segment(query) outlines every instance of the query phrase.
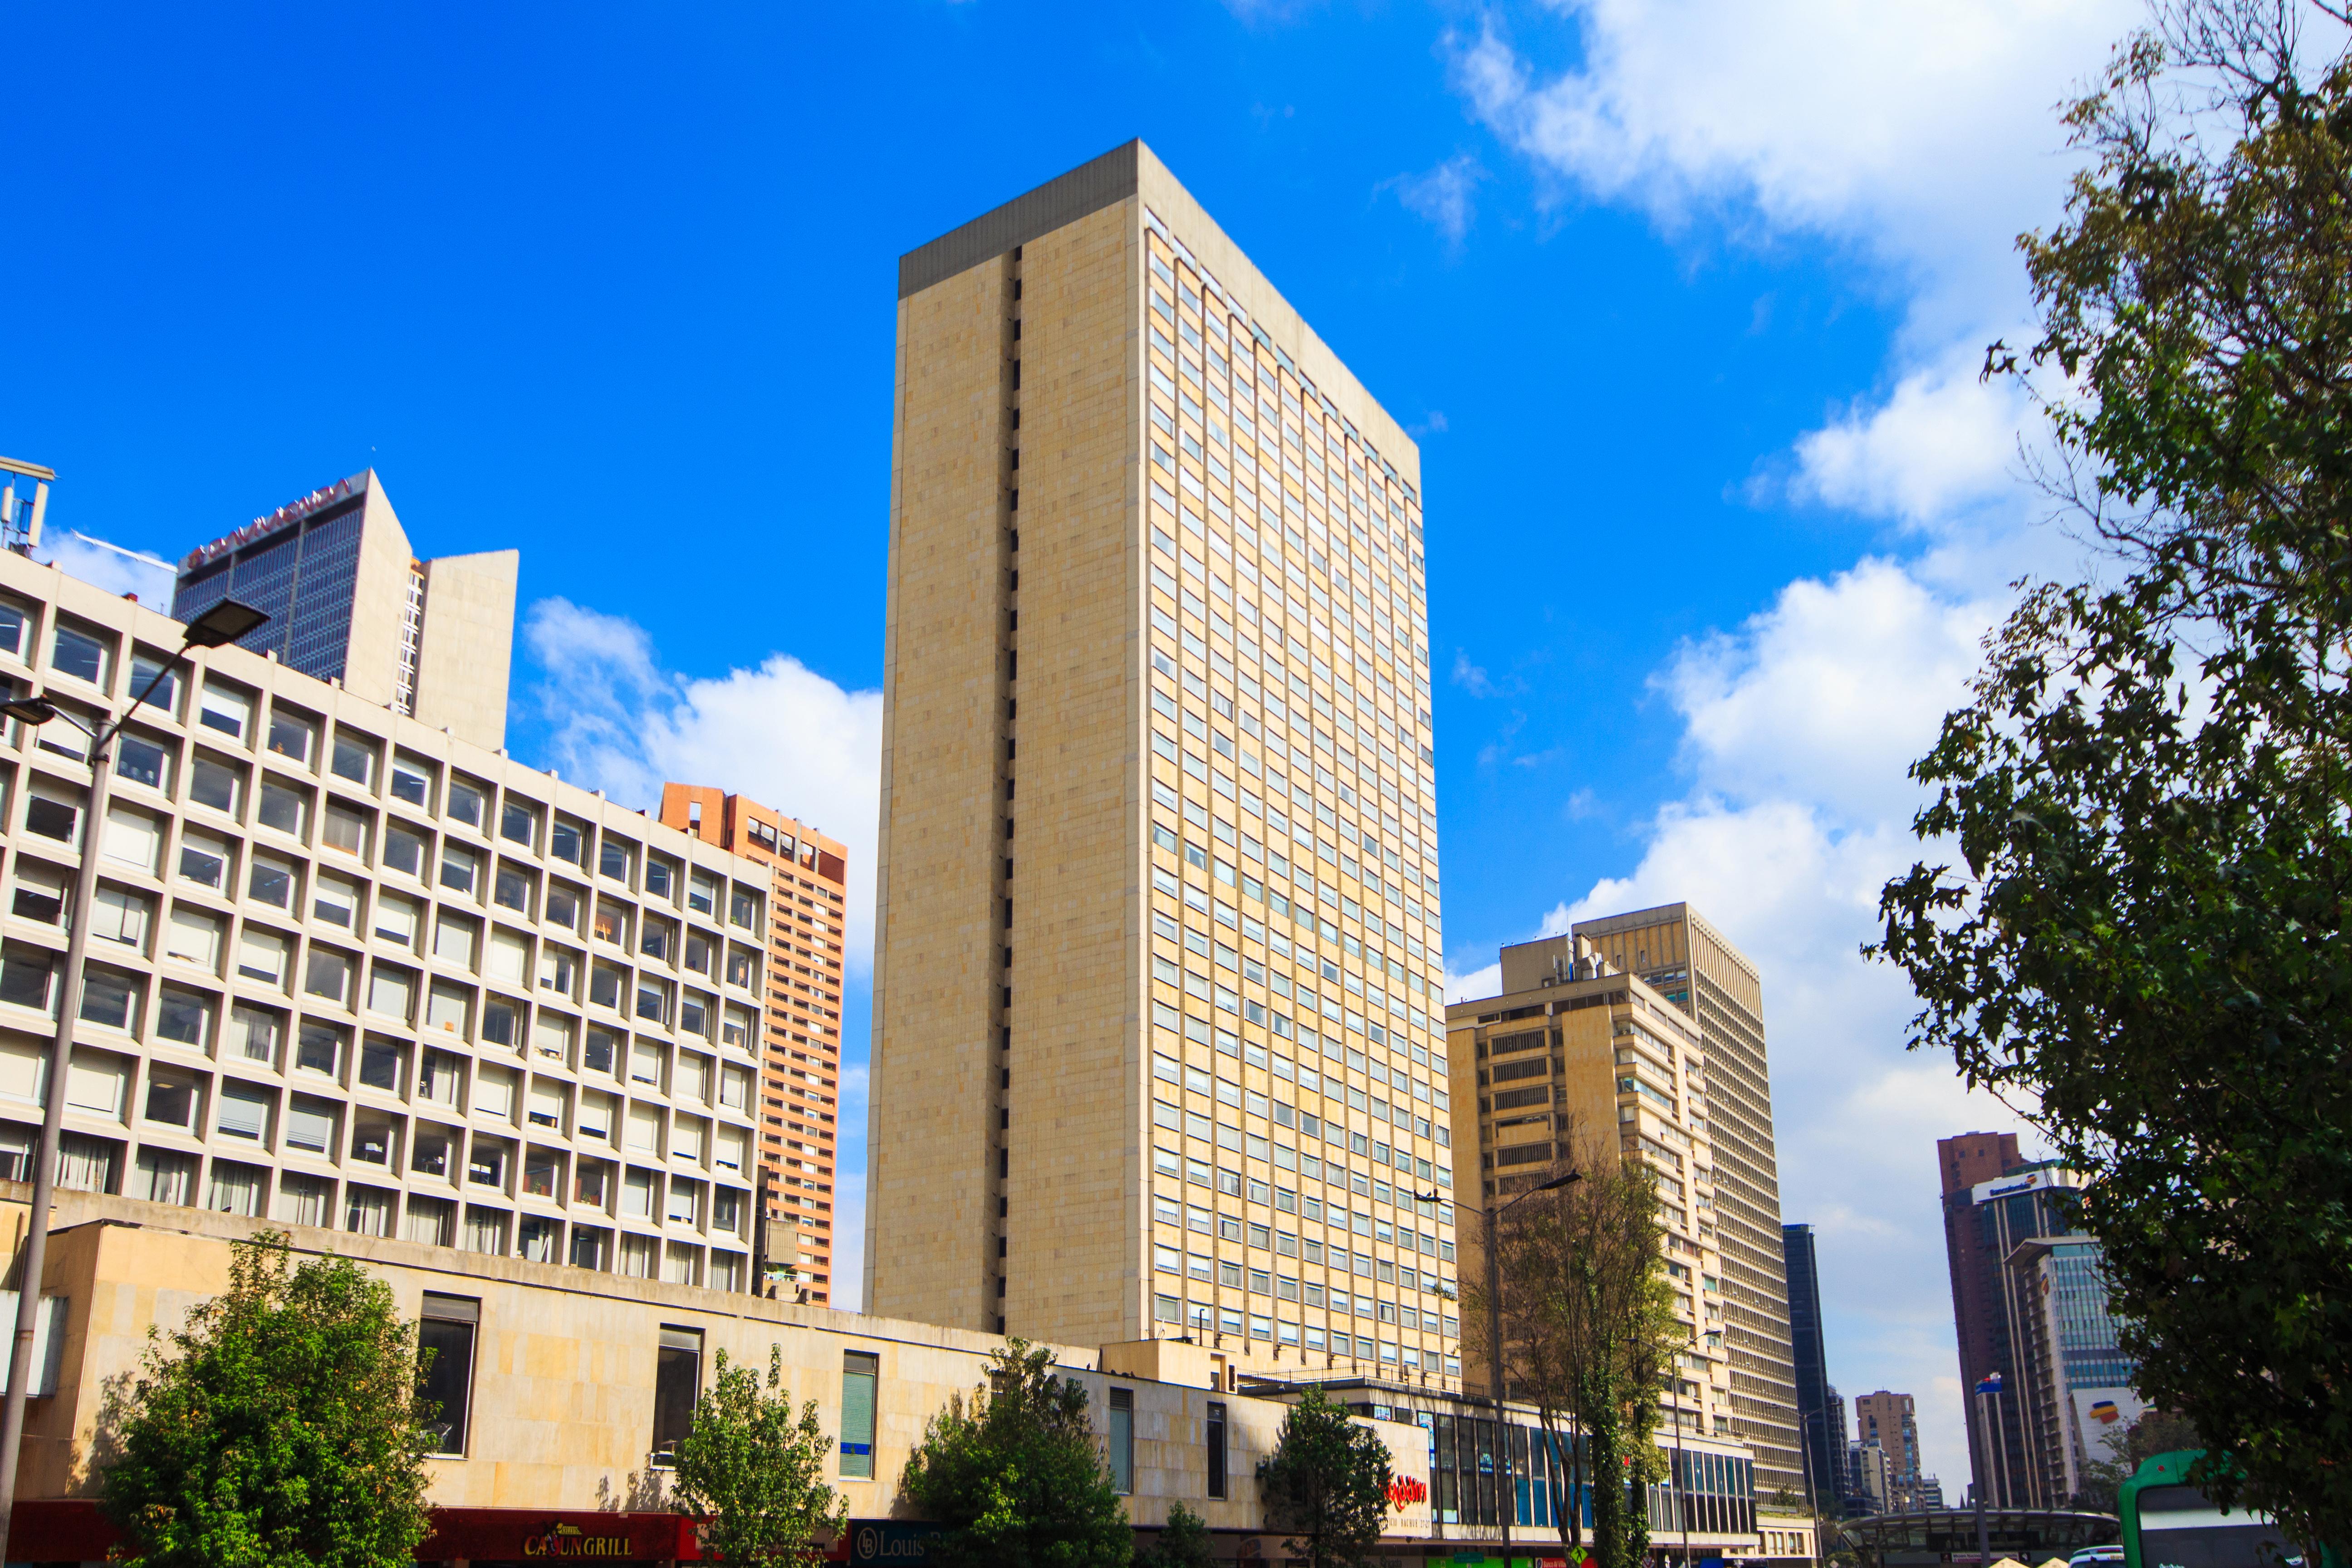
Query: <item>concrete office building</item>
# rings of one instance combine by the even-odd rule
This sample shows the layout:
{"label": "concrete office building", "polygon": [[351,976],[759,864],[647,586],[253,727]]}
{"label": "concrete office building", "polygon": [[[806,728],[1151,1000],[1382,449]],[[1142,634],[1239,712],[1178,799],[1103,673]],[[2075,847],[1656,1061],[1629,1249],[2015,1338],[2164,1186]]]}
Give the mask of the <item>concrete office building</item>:
{"label": "concrete office building", "polygon": [[512,550],[418,561],[373,469],[317,490],[189,553],[181,563],[171,611],[174,618],[188,622],[224,598],[236,598],[272,617],[240,642],[252,652],[276,654],[283,665],[482,747],[498,750],[504,741],[519,554]]}
{"label": "concrete office building", "polygon": [[[769,866],[741,858],[265,656],[229,647],[194,655],[136,716],[115,750],[108,820],[88,822],[86,741],[65,721],[7,727],[0,764],[6,827],[0,924],[0,1167],[27,1172],[47,1093],[66,1095],[61,1186],[685,1284],[749,1289],[753,1110],[772,883]],[[0,554],[0,677],[92,723],[122,709],[183,642],[179,623],[13,554]],[[61,910],[81,855],[102,857],[75,1053],[66,1084],[46,1082],[65,939]]]}
{"label": "concrete office building", "polygon": [[877,1312],[1081,1343],[1179,1335],[1215,1340],[1253,1371],[1380,1369],[1435,1384],[1457,1377],[1448,1100],[1433,1016],[1443,993],[1418,454],[1414,445],[1148,149],[1132,142],[901,258],[871,1105],[867,1287]]}
{"label": "concrete office building", "polygon": [[1864,1444],[1875,1444],[1885,1454],[1897,1509],[1916,1509],[1922,1475],[1914,1397],[1909,1394],[1882,1390],[1853,1399],[1854,1436]]}
{"label": "concrete office building", "polygon": [[1760,983],[1756,966],[1689,905],[1679,903],[1576,922],[1569,936],[1504,949],[1504,989],[1513,992],[1535,982],[1514,977],[1549,971],[1579,937],[1619,969],[1641,976],[1698,1027],[1706,1084],[1705,1120],[1713,1152],[1710,1222],[1720,1246],[1733,1432],[1754,1450],[1759,1489],[1801,1500],[1806,1495],[1783,1263],[1780,1214]]}
{"label": "concrete office building", "polygon": [[1843,1491],[1843,1423],[1842,1407],[1833,1419],[1830,1406],[1839,1398],[1828,1380],[1815,1238],[1809,1224],[1783,1224],[1782,1243],[1794,1371],[1808,1493],[1820,1511],[1834,1515]]}
{"label": "concrete office building", "polygon": [[1987,1198],[1979,1210],[1987,1226],[2021,1231],[2020,1217],[2046,1227],[2041,1235],[2022,1236],[2004,1254],[2000,1279],[2005,1343],[2015,1375],[2006,1381],[2001,1410],[2014,1421],[2023,1457],[2026,1507],[2070,1508],[2084,1486],[2085,1464],[2113,1458],[2105,1439],[2137,1420],[2146,1406],[2131,1384],[2138,1364],[2119,1344],[2119,1324],[2110,1312],[2102,1244],[2074,1223],[2072,1195],[2080,1184],[2073,1173],[2049,1166],[1987,1184],[1995,1192],[2042,1173],[2052,1179],[2041,1196],[2012,1192]]}
{"label": "concrete office building", "polygon": [[[1503,949],[1503,995],[1457,1002],[1447,1008],[1452,1091],[1456,1114],[1455,1188],[1474,1205],[1506,1200],[1599,1150],[1649,1165],[1657,1176],[1670,1286],[1688,1340],[1664,1400],[1666,1426],[1727,1437],[1734,1435],[1720,1251],[1714,1203],[1716,1165],[1706,1112],[1709,1087],[1699,1034],[1660,992],[1597,954],[1589,943],[1547,942]],[[1462,1268],[1484,1268],[1480,1237],[1465,1237]],[[1467,1369],[1472,1386],[1486,1388],[1483,1364]]]}
{"label": "concrete office building", "polygon": [[772,885],[758,1152],[762,1177],[763,1263],[769,1269],[789,1268],[791,1286],[816,1306],[832,1304],[843,973],[846,894],[846,847],[738,794],[672,783],[665,784],[658,816],[664,825],[771,868]]}

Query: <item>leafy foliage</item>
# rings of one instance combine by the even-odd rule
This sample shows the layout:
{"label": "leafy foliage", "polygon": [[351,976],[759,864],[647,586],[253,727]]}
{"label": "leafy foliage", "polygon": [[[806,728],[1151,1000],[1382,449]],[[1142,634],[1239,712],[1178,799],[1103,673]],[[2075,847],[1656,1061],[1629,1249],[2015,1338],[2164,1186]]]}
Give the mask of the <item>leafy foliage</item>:
{"label": "leafy foliage", "polygon": [[102,1509],[122,1536],[125,1562],[148,1568],[405,1568],[427,1531],[423,1424],[434,1414],[418,1401],[415,1328],[399,1318],[389,1288],[345,1258],[310,1258],[294,1268],[285,1236],[266,1231],[233,1245],[229,1289],[194,1308],[167,1343],[153,1330],[134,1386],[111,1399],[104,1421],[116,1431],[117,1457],[100,1477]]}
{"label": "leafy foliage", "polygon": [[728,1568],[753,1568],[815,1560],[813,1543],[821,1533],[838,1534],[846,1529],[846,1504],[820,1479],[834,1442],[820,1428],[815,1402],[806,1402],[795,1422],[789,1391],[782,1386],[781,1348],[772,1346],[764,1388],[753,1368],[730,1364],[723,1349],[716,1353],[714,1381],[698,1403],[689,1434],[677,1444],[671,1506],[680,1513],[708,1521],[701,1538],[704,1559]]}
{"label": "leafy foliage", "polygon": [[969,1397],[954,1396],[929,1422],[922,1443],[909,1459],[901,1485],[924,1515],[948,1528],[929,1548],[929,1559],[950,1568],[1127,1568],[1133,1558],[1132,1534],[1091,1419],[1090,1399],[1083,1385],[1051,1374],[1052,1352],[1015,1338],[992,1353],[989,1381]]}
{"label": "leafy foliage", "polygon": [[1370,1428],[1359,1423],[1318,1388],[1311,1388],[1286,1416],[1274,1452],[1260,1461],[1257,1473],[1269,1531],[1286,1533],[1287,1550],[1311,1568],[1360,1568],[1378,1542],[1390,1507],[1387,1491],[1392,1479],[1388,1447]]}
{"label": "leafy foliage", "polygon": [[[2068,119],[2095,163],[2077,179],[2063,226],[2021,242],[2043,317],[2043,337],[2021,360],[1995,344],[1990,373],[2066,378],[2047,405],[2059,460],[2044,479],[2105,552],[2103,582],[2033,585],[1992,639],[1971,694],[1912,773],[1939,792],[1915,824],[1923,839],[1956,843],[1965,869],[1921,863],[1884,889],[1881,953],[1906,969],[1923,1003],[1911,1044],[1951,1052],[1970,1081],[2035,1097],[2060,1156],[2090,1176],[2084,1216],[2099,1237],[2143,1396],[2189,1418],[2217,1447],[2200,1481],[2226,1502],[2243,1489],[2303,1541],[2352,1537],[2352,949],[2345,929],[2352,868],[2352,694],[2346,679],[2352,584],[2352,75],[2340,9],[2249,0],[2170,0]],[[2301,55],[2303,27],[2325,27],[2338,52],[2315,69]]]}
{"label": "leafy foliage", "polygon": [[[1491,1227],[1501,1290],[1506,1384],[1510,1395],[1534,1404],[1545,1432],[1561,1445],[1571,1498],[1592,1488],[1594,1555],[1599,1568],[1634,1568],[1649,1551],[1645,1486],[1665,1478],[1666,1457],[1654,1440],[1661,1415],[1659,1391],[1675,1355],[1694,1331],[1676,1319],[1665,1279],[1656,1176],[1608,1142],[1570,1134],[1574,1161],[1551,1167],[1547,1176],[1581,1173],[1574,1184],[1521,1198]],[[1491,1358],[1489,1310],[1484,1269],[1469,1269],[1464,1284],[1465,1352],[1482,1369]],[[1555,1521],[1565,1546],[1582,1545],[1582,1509],[1570,1506]]]}
{"label": "leafy foliage", "polygon": [[1168,1520],[1156,1542],[1136,1556],[1137,1568],[1211,1568],[1214,1559],[1210,1533],[1205,1521],[1179,1500],[1172,1505]]}

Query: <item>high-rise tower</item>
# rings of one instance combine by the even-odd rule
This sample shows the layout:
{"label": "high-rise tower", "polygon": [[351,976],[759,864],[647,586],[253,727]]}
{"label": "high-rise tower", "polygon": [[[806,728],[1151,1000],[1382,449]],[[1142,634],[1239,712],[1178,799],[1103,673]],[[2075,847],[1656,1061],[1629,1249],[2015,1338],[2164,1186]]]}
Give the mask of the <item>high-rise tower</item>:
{"label": "high-rise tower", "polygon": [[1803,1224],[1782,1225],[1784,1265],[1791,1335],[1792,1359],[1808,1488],[1820,1512],[1833,1515],[1838,1509],[1844,1467],[1843,1440],[1832,1442],[1831,1404],[1838,1396],[1827,1381],[1825,1336],[1819,1285],[1818,1260],[1812,1226]]}
{"label": "high-rise tower", "polygon": [[1454,1247],[1447,1095],[1433,1014],[1442,995],[1418,449],[1146,148],[1131,142],[901,258],[870,1134],[869,1310],[1087,1345],[1158,1337],[1215,1338],[1242,1366],[1381,1369],[1436,1383],[1459,1374],[1450,1300]]}
{"label": "high-rise tower", "polygon": [[662,824],[771,868],[772,880],[757,1150],[761,1177],[763,1265],[792,1267],[807,1301],[816,1305],[835,1305],[834,1284],[835,1163],[838,1141],[842,985],[847,894],[846,846],[745,796],[713,787],[666,783],[657,816]]}
{"label": "high-rise tower", "polygon": [[226,596],[265,610],[271,618],[238,642],[305,675],[339,683],[354,696],[423,721],[485,749],[503,748],[519,558],[511,550],[418,561],[373,469],[317,490],[189,553],[180,564],[171,612],[175,619],[189,621]]}
{"label": "high-rise tower", "polygon": [[[1685,902],[1576,922],[1570,934],[1587,939],[1618,966],[1640,975],[1696,1021],[1704,1045],[1708,1131],[1716,1161],[1714,1199],[1724,1270],[1734,1433],[1753,1448],[1759,1495],[1806,1495],[1781,1238],[1780,1202],[1759,973],[1754,964]],[[1511,952],[1538,953],[1538,944],[1505,952],[1505,989],[1512,988]]]}

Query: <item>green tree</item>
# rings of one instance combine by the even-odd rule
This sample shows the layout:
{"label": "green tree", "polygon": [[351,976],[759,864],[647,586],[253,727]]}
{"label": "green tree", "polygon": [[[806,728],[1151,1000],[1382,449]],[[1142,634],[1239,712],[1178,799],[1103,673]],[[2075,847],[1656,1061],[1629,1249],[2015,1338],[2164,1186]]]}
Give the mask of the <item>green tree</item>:
{"label": "green tree", "polygon": [[1286,1548],[1309,1568],[1361,1568],[1378,1542],[1391,1505],[1387,1495],[1392,1478],[1388,1447],[1370,1428],[1358,1422],[1318,1387],[1311,1387],[1285,1417],[1274,1452],[1260,1461],[1257,1473],[1268,1530],[1286,1534]]}
{"label": "green tree", "polygon": [[969,1397],[956,1395],[929,1422],[923,1441],[909,1459],[901,1485],[925,1517],[948,1528],[929,1547],[929,1560],[956,1568],[1128,1568],[1133,1557],[1132,1533],[1091,1418],[1090,1399],[1083,1384],[1052,1375],[1052,1352],[1016,1338],[992,1354],[989,1379]]}
{"label": "green tree", "polygon": [[816,1537],[846,1530],[846,1505],[821,1478],[833,1441],[822,1433],[814,1400],[804,1405],[795,1421],[789,1390],[782,1385],[781,1348],[772,1345],[765,1387],[751,1366],[730,1365],[723,1349],[717,1353],[713,1383],[698,1400],[690,1431],[677,1445],[671,1505],[678,1512],[707,1521],[701,1543],[704,1559],[728,1568],[752,1568],[814,1560]]}
{"label": "green tree", "polygon": [[1153,1543],[1136,1556],[1137,1568],[1212,1568],[1214,1560],[1211,1535],[1204,1518],[1190,1510],[1182,1501],[1173,1502],[1166,1524]]}
{"label": "green tree", "polygon": [[2100,552],[2094,583],[2032,584],[1992,638],[1969,697],[1911,773],[1937,793],[1915,824],[1923,839],[1957,848],[1959,866],[1921,863],[1885,887],[1879,952],[1906,968],[1922,1002],[1911,1044],[1953,1053],[1969,1081],[2033,1099],[2056,1153],[2089,1177],[2084,1215],[2104,1243],[2113,1300],[2145,1398],[2191,1419],[2217,1450],[2201,1480],[2225,1502],[2244,1493],[2305,1542],[2352,1534],[2352,1048],[2351,834],[2352,439],[2352,74],[2342,8],[2264,0],[2168,0],[2066,118],[2087,159],[2060,227],[2021,241],[2043,324],[2030,353],[1990,354],[1987,371],[2043,385],[2054,452],[2043,479]]}
{"label": "green tree", "polygon": [[[1541,1426],[1565,1457],[1565,1477],[1571,1498],[1592,1489],[1595,1556],[1601,1568],[1633,1568],[1649,1551],[1645,1487],[1664,1478],[1667,1459],[1654,1439],[1661,1416],[1660,1390],[1675,1353],[1690,1343],[1694,1331],[1675,1319],[1664,1272],[1664,1238],[1655,1174],[1607,1141],[1571,1134],[1572,1160],[1535,1173],[1538,1179],[1578,1170],[1579,1182],[1518,1201],[1495,1227],[1507,1393],[1534,1405]],[[1465,1357],[1483,1371],[1491,1356],[1484,1268],[1465,1271]],[[1582,1509],[1559,1509],[1555,1523],[1564,1547],[1583,1545]]]}
{"label": "green tree", "polygon": [[195,1307],[167,1342],[153,1330],[134,1385],[110,1399],[104,1423],[113,1435],[114,1457],[100,1477],[101,1508],[121,1535],[124,1562],[148,1568],[405,1568],[427,1531],[424,1424],[434,1413],[418,1399],[415,1327],[399,1317],[389,1288],[346,1258],[313,1258],[295,1266],[284,1234],[268,1232],[232,1244],[229,1289]]}

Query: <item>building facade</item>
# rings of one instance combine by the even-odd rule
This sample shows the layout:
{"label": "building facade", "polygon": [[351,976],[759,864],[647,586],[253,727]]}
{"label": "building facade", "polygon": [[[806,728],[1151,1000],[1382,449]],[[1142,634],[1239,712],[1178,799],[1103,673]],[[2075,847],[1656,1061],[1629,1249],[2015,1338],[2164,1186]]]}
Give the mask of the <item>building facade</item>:
{"label": "building facade", "polygon": [[841,1011],[847,893],[846,848],[842,843],[736,794],[676,783],[665,784],[658,816],[664,825],[771,868],[772,884],[758,1151],[764,1231],[761,1258],[771,1272],[790,1268],[789,1282],[814,1305],[832,1305],[841,1043]]}
{"label": "building facade", "polygon": [[[0,879],[0,1168],[26,1174],[48,1093],[66,1095],[60,1186],[603,1272],[745,1291],[751,1284],[754,1115],[771,870],[262,655],[230,647],[197,653],[163,680],[114,747],[107,820],[89,823],[88,742],[63,719],[35,729],[10,721],[0,752],[6,857]],[[180,624],[13,554],[0,554],[0,679],[93,724],[123,709],[182,645]],[[88,968],[68,1081],[47,1082],[70,882],[86,853],[100,856]]]}
{"label": "building facade", "polygon": [[2024,1163],[2015,1133],[1973,1131],[1937,1141],[1937,1149],[1941,1203],[1961,1380],[1975,1493],[1990,1501],[1997,1495],[1987,1474],[1983,1412],[1974,1391],[2004,1364],[2000,1350],[2003,1317],[1998,1284],[1999,1258],[1986,1257],[1973,1199],[1975,1187],[2022,1168]]}
{"label": "building facade", "polygon": [[181,563],[171,614],[185,623],[226,597],[250,605],[271,616],[239,643],[255,653],[275,653],[283,665],[488,750],[503,747],[519,555],[511,550],[418,561],[373,469],[317,490],[189,553]]}
{"label": "building facade", "polygon": [[[1697,1030],[1704,1095],[1694,1106],[1710,1144],[1706,1217],[1711,1244],[1720,1249],[1721,1303],[1729,1373],[1729,1411],[1733,1432],[1755,1452],[1759,1486],[1801,1506],[1806,1492],[1789,1321],[1759,974],[1753,964],[1688,904],[1675,904],[1577,922],[1568,935],[1502,949],[1502,984],[1507,994],[1526,990],[1576,962],[1579,942],[1609,965],[1643,979]],[[1678,1163],[1685,1152],[1664,1150]]]}
{"label": "building facade", "polygon": [[1177,1336],[1212,1339],[1259,1371],[1382,1369],[1437,1385],[1458,1376],[1447,1092],[1433,1016],[1443,994],[1418,450],[1147,148],[1131,142],[901,258],[870,1136],[868,1300],[887,1314],[1080,1342]]}
{"label": "building facade", "polygon": [[1914,1396],[1882,1390],[1853,1398],[1855,1438],[1865,1444],[1874,1444],[1885,1453],[1896,1510],[1918,1509],[1922,1474]]}
{"label": "building facade", "polygon": [[[1663,1403],[1666,1426],[1727,1439],[1735,1436],[1719,1250],[1713,1205],[1715,1163],[1704,1110],[1708,1087],[1699,1034],[1659,992],[1582,945],[1559,949],[1560,968],[1545,973],[1505,955],[1504,976],[1536,982],[1496,997],[1456,1002],[1446,1009],[1456,1119],[1455,1189],[1473,1205],[1499,1203],[1588,1158],[1612,1156],[1645,1164],[1657,1175],[1668,1280],[1687,1341]],[[1482,1238],[1473,1232],[1464,1239],[1462,1268],[1483,1269]],[[1471,1386],[1486,1387],[1482,1365],[1467,1369]]]}
{"label": "building facade", "polygon": [[1782,1236],[1792,1357],[1808,1492],[1818,1511],[1834,1515],[1842,1495],[1844,1444],[1842,1406],[1834,1418],[1830,1406],[1839,1398],[1828,1381],[1815,1239],[1810,1225],[1783,1224]]}
{"label": "building facade", "polygon": [[[686,1430],[721,1352],[734,1364],[763,1367],[776,1351],[794,1402],[813,1403],[831,1447],[821,1472],[859,1525],[912,1535],[898,1492],[907,1459],[946,1400],[982,1385],[1000,1339],[659,1281],[638,1280],[297,1226],[284,1231],[299,1258],[335,1251],[385,1282],[436,1355],[424,1391],[441,1406],[427,1471],[436,1530],[418,1551],[420,1560],[517,1561],[549,1554],[657,1563],[684,1555],[663,1458]],[[150,1326],[175,1329],[190,1307],[226,1287],[231,1242],[257,1227],[235,1216],[89,1194],[60,1194],[42,1284],[57,1328],[40,1346],[41,1392],[30,1400],[12,1558],[94,1560],[91,1459],[109,1384],[136,1368]],[[1279,1557],[1279,1542],[1253,1542],[1263,1522],[1254,1469],[1275,1447],[1286,1404],[1227,1389],[1202,1347],[1149,1342],[1120,1347],[1055,1347],[1057,1374],[1083,1386],[1117,1486],[1137,1527],[1155,1529],[1180,1500],[1220,1532],[1222,1556]],[[1382,1555],[1414,1564],[1447,1558],[1427,1502],[1428,1436],[1409,1422],[1364,1416],[1403,1480],[1389,1512]],[[19,1235],[29,1191],[0,1186],[0,1219]],[[547,1552],[540,1542],[569,1534],[604,1542],[595,1552]],[[854,1530],[833,1547],[837,1561],[871,1561]]]}
{"label": "building facade", "polygon": [[2020,1369],[2016,1410],[2035,1478],[2036,1506],[2074,1507],[2085,1486],[2085,1464],[2114,1458],[2106,1438],[2129,1427],[2147,1408],[2131,1384],[2138,1364],[2118,1343],[2119,1324],[2110,1312],[2102,1245],[2094,1237],[2077,1234],[2022,1240],[2006,1258],[2004,1298]]}
{"label": "building facade", "polygon": [[[1979,1183],[1969,1194],[1977,1267],[1984,1272],[1976,1289],[1991,1302],[1990,1363],[1970,1398],[1982,1438],[1979,1481],[1988,1487],[1988,1500],[2005,1508],[2059,1508],[2072,1498],[2058,1494],[2065,1475],[2066,1423],[2059,1414],[2059,1388],[2065,1381],[2063,1329],[2058,1342],[2044,1345],[2045,1321],[2053,1306],[2041,1294],[2040,1284],[2069,1276],[2075,1296],[2061,1299],[2060,1309],[2075,1315],[2077,1365],[2090,1388],[2105,1376],[2110,1386],[2126,1382],[2130,1365],[2114,1347],[2114,1327],[2105,1313],[2103,1287],[2095,1307],[2084,1302],[2078,1291],[2084,1269],[2095,1270],[2095,1256],[2084,1257],[2079,1217],[2080,1176],[2054,1162],[2028,1162],[1997,1179]],[[2075,1245],[2062,1274],[2042,1244],[2063,1242]],[[2054,1355],[2057,1365],[2040,1364]]]}

